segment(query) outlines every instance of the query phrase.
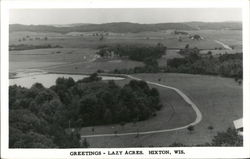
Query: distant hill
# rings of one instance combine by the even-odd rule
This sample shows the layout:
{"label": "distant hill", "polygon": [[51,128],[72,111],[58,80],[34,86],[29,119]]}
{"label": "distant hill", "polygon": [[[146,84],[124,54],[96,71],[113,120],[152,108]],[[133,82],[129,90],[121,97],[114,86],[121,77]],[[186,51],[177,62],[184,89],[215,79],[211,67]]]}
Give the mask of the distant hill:
{"label": "distant hill", "polygon": [[89,25],[92,23],[74,23],[70,24],[53,24],[50,26],[61,27],[73,27],[78,26]]}
{"label": "distant hill", "polygon": [[56,32],[60,33],[77,32],[82,32],[103,31],[107,32],[124,33],[130,32],[134,33],[146,31],[153,31],[168,30],[172,29],[179,30],[187,30],[208,29],[227,29],[225,28],[234,29],[241,29],[241,23],[228,22],[214,23],[193,22],[183,23],[169,23],[147,24],[132,23],[126,22],[120,22],[119,23],[115,23],[93,24],[81,24],[81,23],[65,25],[29,25],[15,24],[11,24],[9,28],[10,32],[17,31],[22,31],[43,32]]}
{"label": "distant hill", "polygon": [[95,24],[87,24],[79,25],[81,24],[76,25],[66,26],[62,26],[42,25],[27,25],[15,24],[11,24],[9,28],[10,32],[17,31],[23,31],[44,32],[58,32],[62,33],[75,32],[81,32],[102,31],[109,32],[122,33],[131,32],[133,33],[147,31],[155,31],[172,29],[185,30],[192,30],[196,29],[186,24],[178,23],[169,23],[149,24],[142,24],[134,23],[122,22],[120,23],[115,23]]}
{"label": "distant hill", "polygon": [[240,22],[186,22],[188,23],[184,23],[190,26],[191,27],[201,30],[205,30],[209,29],[214,30],[220,30],[224,29],[235,30],[242,30],[242,23]]}

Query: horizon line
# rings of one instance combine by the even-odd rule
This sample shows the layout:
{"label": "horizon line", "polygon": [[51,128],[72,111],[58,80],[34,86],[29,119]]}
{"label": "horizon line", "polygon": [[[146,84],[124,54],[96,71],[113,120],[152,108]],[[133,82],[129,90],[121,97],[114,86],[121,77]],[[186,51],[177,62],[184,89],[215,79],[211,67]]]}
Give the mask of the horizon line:
{"label": "horizon line", "polygon": [[188,21],[172,22],[166,22],[150,23],[143,23],[133,22],[125,21],[122,21],[118,22],[113,22],[97,23],[85,23],[81,22],[69,23],[57,24],[59,23],[51,24],[32,24],[16,23],[9,23],[9,25],[46,25],[50,26],[57,25],[65,25],[80,24],[93,25],[91,24],[98,25],[104,24],[117,23],[125,23],[140,24],[158,24],[173,23],[193,23],[197,22],[206,23],[231,23],[229,22],[234,23],[242,23],[242,21]]}

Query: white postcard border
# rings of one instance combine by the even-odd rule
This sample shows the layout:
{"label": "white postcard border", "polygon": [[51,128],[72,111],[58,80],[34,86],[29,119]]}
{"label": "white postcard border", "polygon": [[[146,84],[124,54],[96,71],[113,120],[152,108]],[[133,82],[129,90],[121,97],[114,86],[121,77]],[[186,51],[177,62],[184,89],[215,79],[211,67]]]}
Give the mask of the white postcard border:
{"label": "white postcard border", "polygon": [[[142,1],[138,0],[128,1],[122,0],[118,1],[110,0],[106,1],[98,0],[74,1],[24,1],[21,0],[17,1],[2,1],[1,4],[1,144],[2,158],[70,158],[205,158],[243,158],[250,157],[250,78],[250,65],[249,32],[249,1],[245,0],[238,1],[236,0],[196,1],[187,0],[183,1],[165,1],[161,0],[151,1]],[[123,148],[119,149],[115,148],[109,149],[105,148],[97,149],[25,149],[8,149],[8,87],[9,83],[8,78],[9,75],[8,70],[9,65],[8,52],[9,30],[8,32],[9,22],[9,9],[12,8],[242,8],[243,26],[243,65],[244,69],[243,76],[244,74],[243,89],[243,113],[244,135],[244,147],[184,147],[172,148],[168,147],[164,148]],[[177,155],[173,154],[168,156],[166,155],[148,155],[148,150],[184,150],[185,155]],[[136,151],[139,150],[144,152],[144,155],[131,155],[113,156],[107,155],[107,151],[111,151],[114,150],[119,150],[123,151],[130,150]],[[80,151],[101,151],[103,155],[87,156],[71,156],[69,152],[77,152]]]}

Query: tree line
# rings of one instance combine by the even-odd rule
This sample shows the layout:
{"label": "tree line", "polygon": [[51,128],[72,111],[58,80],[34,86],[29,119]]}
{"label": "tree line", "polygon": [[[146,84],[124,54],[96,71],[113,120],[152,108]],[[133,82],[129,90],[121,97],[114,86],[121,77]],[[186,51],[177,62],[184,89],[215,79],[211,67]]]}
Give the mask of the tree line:
{"label": "tree line", "polygon": [[109,52],[113,52],[116,56],[121,57],[126,57],[131,60],[143,62],[145,66],[140,67],[136,67],[132,69],[122,69],[120,70],[116,69],[111,73],[123,73],[127,74],[131,73],[148,72],[148,73],[153,72],[159,72],[159,66],[157,60],[162,57],[165,53],[166,48],[163,44],[159,43],[155,46],[143,46],[127,45],[123,45],[107,46],[102,48],[101,47],[99,52],[98,53],[101,57],[105,57],[106,53]]}
{"label": "tree line", "polygon": [[183,58],[175,58],[166,60],[167,66],[159,66],[157,59],[161,58],[167,48],[160,44],[156,45],[158,46],[152,48],[147,51],[147,47],[140,47],[139,52],[137,46],[132,46],[126,47],[122,49],[119,47],[115,47],[119,55],[123,56],[127,55],[131,60],[140,61],[144,62],[145,66],[141,67],[136,67],[128,69],[115,69],[110,72],[113,73],[122,74],[145,73],[171,72],[178,73],[200,74],[211,75],[219,75],[223,77],[228,77],[235,78],[236,81],[241,80],[243,76],[242,57],[242,53],[228,54],[227,53],[219,55],[212,55],[212,52],[210,51],[206,54],[200,54],[200,50],[197,47],[191,48],[187,44],[184,49],[180,49],[179,54],[183,55]]}
{"label": "tree line", "polygon": [[160,43],[159,43],[155,46],[145,46],[127,45],[120,45],[120,44],[113,46],[104,46],[101,48],[100,49],[98,53],[101,57],[105,56],[105,53],[108,52],[113,51],[114,53],[115,54],[120,57],[127,57],[132,60],[138,61],[142,61],[143,62],[151,58],[153,59],[157,59],[159,58],[165,53],[166,47],[165,47]]}
{"label": "tree line", "polygon": [[169,59],[167,62],[167,67],[165,71],[168,72],[188,73],[193,74],[200,74],[215,75],[219,75],[225,77],[231,77],[236,79],[242,79],[243,75],[242,58],[242,53],[230,54],[226,54],[218,55],[217,57],[212,55],[211,52],[206,53],[208,54],[202,55],[200,54],[198,49],[196,48],[184,48],[186,49],[180,51],[181,54],[184,55],[184,58],[177,58]]}
{"label": "tree line", "polygon": [[33,45],[23,44],[20,44],[16,45],[10,45],[9,47],[9,51],[14,51],[29,50],[40,49],[55,48],[63,48],[62,46],[58,45],[52,45],[48,44],[42,45]]}

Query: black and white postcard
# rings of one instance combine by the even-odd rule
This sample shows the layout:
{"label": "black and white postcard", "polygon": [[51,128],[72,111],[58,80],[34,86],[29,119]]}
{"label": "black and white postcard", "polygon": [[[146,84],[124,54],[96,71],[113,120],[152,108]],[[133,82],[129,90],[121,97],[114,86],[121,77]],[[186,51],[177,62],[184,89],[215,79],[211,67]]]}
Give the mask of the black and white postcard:
{"label": "black and white postcard", "polygon": [[21,1],[1,1],[1,158],[106,158],[250,158],[250,129],[249,125],[250,109],[250,86],[249,17],[249,1],[245,0],[239,1],[138,1],[90,1]]}

